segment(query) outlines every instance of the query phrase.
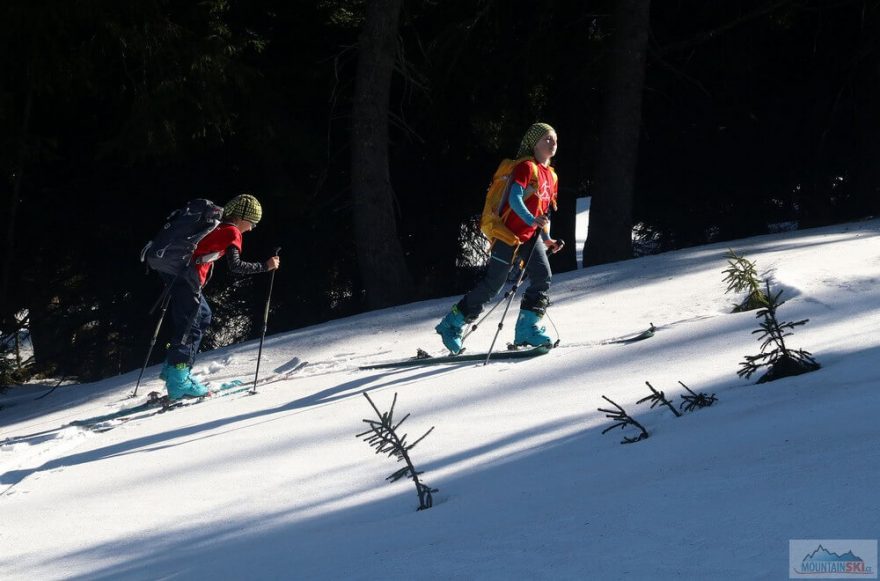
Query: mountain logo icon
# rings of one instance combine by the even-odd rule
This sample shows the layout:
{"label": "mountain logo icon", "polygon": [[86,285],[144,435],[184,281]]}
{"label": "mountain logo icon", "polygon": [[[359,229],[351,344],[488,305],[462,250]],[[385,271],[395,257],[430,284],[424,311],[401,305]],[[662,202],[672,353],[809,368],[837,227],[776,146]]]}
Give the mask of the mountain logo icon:
{"label": "mountain logo icon", "polygon": [[863,562],[863,559],[854,555],[851,550],[841,555],[830,551],[826,549],[820,544],[816,550],[806,556],[803,561],[808,562],[820,561],[825,562]]}
{"label": "mountain logo icon", "polygon": [[805,555],[799,566],[795,569],[795,573],[801,575],[808,575],[814,578],[822,578],[817,576],[826,575],[830,578],[841,576],[863,576],[877,578],[873,567],[867,566],[864,560],[849,550],[842,554],[831,551],[819,544],[816,549]]}

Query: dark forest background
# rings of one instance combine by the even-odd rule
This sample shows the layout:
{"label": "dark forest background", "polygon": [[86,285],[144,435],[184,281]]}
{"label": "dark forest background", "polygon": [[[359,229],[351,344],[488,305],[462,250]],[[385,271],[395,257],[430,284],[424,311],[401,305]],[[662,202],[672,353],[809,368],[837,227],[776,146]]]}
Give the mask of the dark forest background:
{"label": "dark forest background", "polygon": [[[11,380],[39,374],[92,379],[140,367],[155,323],[148,311],[162,289],[156,274],[146,275],[137,254],[171,211],[195,196],[223,203],[239,192],[254,192],[264,205],[264,219],[244,243],[244,259],[263,261],[275,245],[284,248],[273,291],[270,334],[402,302],[459,294],[471,284],[478,271],[463,255],[492,173],[501,157],[512,157],[524,130],[535,121],[549,122],[558,130],[561,210],[554,220],[554,234],[573,240],[573,198],[592,194],[594,206],[586,255],[589,264],[631,258],[633,226],[655,252],[764,233],[772,223],[793,222],[805,227],[865,217],[878,211],[880,132],[880,1],[531,0],[207,0],[198,2],[175,0],[3,0],[0,4],[0,223],[3,228],[0,289],[0,332],[5,338],[26,327],[36,355]],[[207,290],[216,318],[206,348],[254,338],[260,331],[268,277],[233,279],[220,268]],[[576,267],[571,244],[552,264],[557,272]]]}

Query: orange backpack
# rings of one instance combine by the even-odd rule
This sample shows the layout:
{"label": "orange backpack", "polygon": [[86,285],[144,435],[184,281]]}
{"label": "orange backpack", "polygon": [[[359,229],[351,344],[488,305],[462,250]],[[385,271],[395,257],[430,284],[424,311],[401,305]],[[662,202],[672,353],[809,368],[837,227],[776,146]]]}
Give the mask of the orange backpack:
{"label": "orange backpack", "polygon": [[[517,159],[504,159],[499,165],[488,188],[481,219],[480,226],[483,233],[493,244],[495,240],[500,240],[508,245],[516,246],[521,243],[518,237],[504,225],[512,209],[507,203],[514,168],[523,161],[534,159],[530,156],[525,156]],[[533,160],[530,164],[532,174],[524,194],[524,200],[535,193],[537,189],[538,173],[537,164]],[[554,184],[557,179],[556,173],[551,168]],[[555,209],[555,199],[553,203]]]}

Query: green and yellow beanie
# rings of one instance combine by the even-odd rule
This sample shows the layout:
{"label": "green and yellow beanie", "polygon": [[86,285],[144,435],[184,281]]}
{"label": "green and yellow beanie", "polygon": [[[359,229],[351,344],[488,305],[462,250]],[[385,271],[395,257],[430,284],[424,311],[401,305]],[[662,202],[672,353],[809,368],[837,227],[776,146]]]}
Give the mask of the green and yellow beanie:
{"label": "green and yellow beanie", "polygon": [[540,123],[535,123],[529,127],[522,140],[516,158],[532,155],[535,146],[542,137],[551,131],[556,131],[548,124],[538,122]]}
{"label": "green and yellow beanie", "polygon": [[253,195],[247,194],[242,194],[235,197],[224,206],[223,213],[223,218],[240,218],[255,224],[259,222],[262,216],[262,209],[260,203]]}

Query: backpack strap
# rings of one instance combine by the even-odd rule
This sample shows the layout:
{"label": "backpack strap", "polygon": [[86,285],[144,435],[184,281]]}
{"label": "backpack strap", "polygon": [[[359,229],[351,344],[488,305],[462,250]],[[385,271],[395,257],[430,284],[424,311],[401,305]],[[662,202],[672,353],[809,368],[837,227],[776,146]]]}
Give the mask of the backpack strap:
{"label": "backpack strap", "polygon": [[[538,170],[537,165],[533,160],[531,156],[519,158],[513,166],[514,168],[524,161],[528,164],[531,170],[531,177],[524,191],[523,199],[524,201],[536,192],[536,187],[530,187],[533,182],[537,185],[538,175]],[[512,209],[509,205],[509,192],[513,183],[512,174],[513,170],[511,170],[510,178],[502,198],[500,206],[502,208],[507,204],[507,208],[500,214],[502,220],[506,221]]]}
{"label": "backpack strap", "polygon": [[[521,158],[514,164],[514,168],[524,161],[527,163],[531,170],[531,176],[526,188],[524,190],[523,201],[536,193],[539,176],[537,164],[530,156]],[[501,208],[507,203],[507,208],[500,214],[502,221],[506,221],[512,210],[509,204],[509,191],[513,184],[512,173],[511,171],[511,178],[508,184],[501,203]],[[535,183],[534,187],[530,184]]]}

